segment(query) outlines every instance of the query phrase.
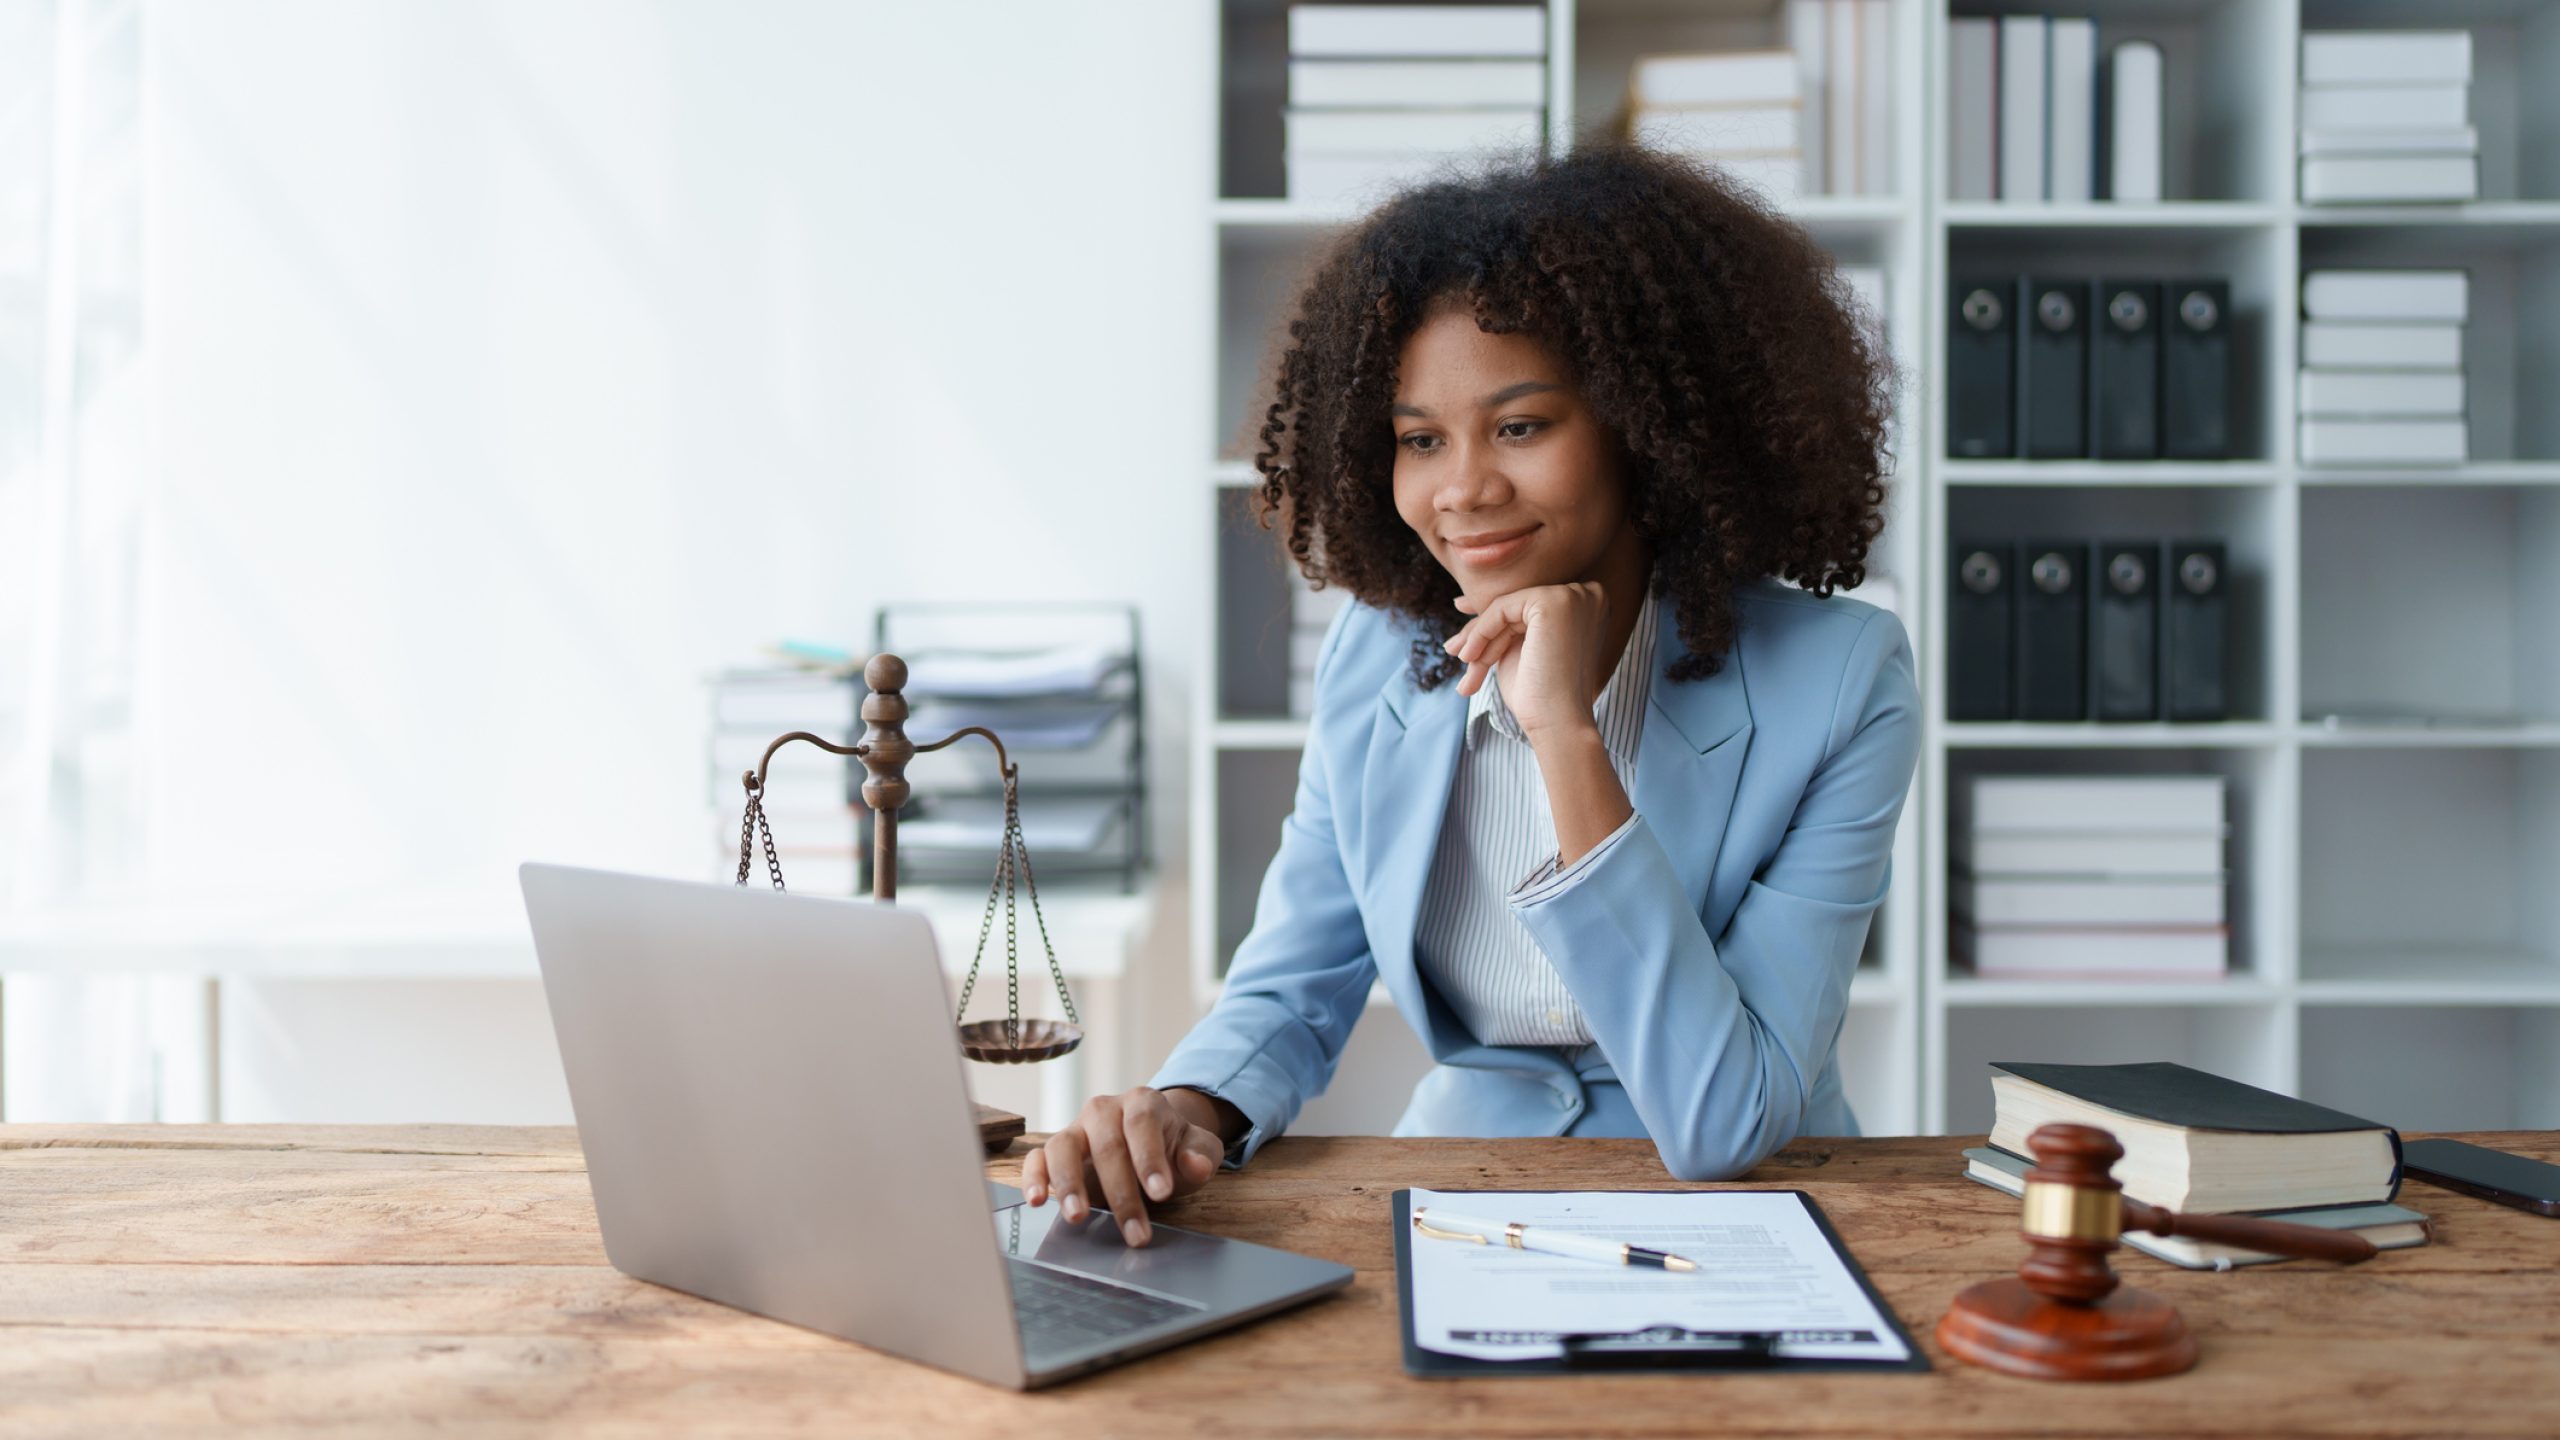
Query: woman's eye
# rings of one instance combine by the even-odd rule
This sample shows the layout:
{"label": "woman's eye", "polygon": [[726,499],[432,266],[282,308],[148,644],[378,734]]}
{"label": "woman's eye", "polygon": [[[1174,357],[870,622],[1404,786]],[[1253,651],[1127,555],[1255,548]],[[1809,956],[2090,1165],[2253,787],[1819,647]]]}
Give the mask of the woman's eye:
{"label": "woman's eye", "polygon": [[1416,433],[1400,437],[1398,443],[1417,453],[1428,453],[1431,447],[1428,442],[1434,442],[1437,438],[1427,433]]}
{"label": "woman's eye", "polygon": [[1519,432],[1511,437],[1517,439],[1525,439],[1528,435],[1543,427],[1543,422],[1524,420],[1518,420],[1504,423],[1499,433],[1509,434],[1515,430]]}

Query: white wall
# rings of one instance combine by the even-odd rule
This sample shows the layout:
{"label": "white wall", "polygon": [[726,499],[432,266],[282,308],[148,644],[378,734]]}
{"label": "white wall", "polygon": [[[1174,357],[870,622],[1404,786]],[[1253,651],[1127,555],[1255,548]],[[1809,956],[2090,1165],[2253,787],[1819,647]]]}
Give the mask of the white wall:
{"label": "white wall", "polygon": [[[1209,7],[1190,0],[1116,0],[1111,5],[563,0],[220,0],[147,9],[147,310],[159,472],[144,599],[143,749],[151,799],[144,889],[151,900],[417,885],[512,909],[513,866],[525,857],[701,874],[702,674],[784,634],[857,643],[882,599],[1134,599],[1148,631],[1161,853],[1179,875],[1184,698],[1202,577],[1192,535],[1208,377],[1190,368],[1207,293]],[[387,1119],[508,1110],[516,1082],[473,1096],[423,1062],[465,1014],[398,988],[337,982],[271,997],[226,993],[235,1014],[261,1018],[223,1054],[225,1090],[275,1119],[365,1061],[365,1045],[312,1048],[261,1080],[259,1050],[318,1024],[368,1032],[420,1089],[364,1081]],[[522,1001],[488,994],[492,1022],[522,1039]],[[44,1022],[12,997],[11,1031]]]}

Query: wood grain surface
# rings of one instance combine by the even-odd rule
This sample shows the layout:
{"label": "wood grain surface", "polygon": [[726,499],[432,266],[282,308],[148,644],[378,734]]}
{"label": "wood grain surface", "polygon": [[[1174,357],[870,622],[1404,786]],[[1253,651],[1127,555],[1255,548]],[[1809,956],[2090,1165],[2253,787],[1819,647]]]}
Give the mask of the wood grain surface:
{"label": "wood grain surface", "polygon": [[[2015,1269],[2017,1201],[1961,1179],[1963,1137],[1798,1142],[1741,1182],[1810,1190],[1938,1368],[1929,1375],[1611,1376],[1422,1381],[1401,1373],[1388,1198],[1394,1188],[1682,1188],[1644,1142],[1592,1140],[1435,1141],[1285,1138],[1166,1214],[1169,1222],[1286,1247],[1356,1267],[1351,1289],[1302,1309],[1045,1392],[1018,1396],[622,1277],[606,1266],[574,1131],[467,1127],[47,1126],[0,1126],[0,1433],[90,1435],[240,1433],[1009,1436],[1660,1435],[2560,1435],[2560,1224],[2411,1182],[2401,1199],[2437,1217],[2436,1242],[2348,1269],[2300,1261],[2214,1275],[2120,1254],[2127,1279],[2173,1299],[2204,1346],[2198,1368],[2177,1378],[2067,1387],[1996,1376],[1947,1359],[1928,1335],[1958,1289]],[[2494,1147],[2560,1161],[2560,1132],[2467,1136]],[[1015,1179],[1021,1143],[987,1172]]]}

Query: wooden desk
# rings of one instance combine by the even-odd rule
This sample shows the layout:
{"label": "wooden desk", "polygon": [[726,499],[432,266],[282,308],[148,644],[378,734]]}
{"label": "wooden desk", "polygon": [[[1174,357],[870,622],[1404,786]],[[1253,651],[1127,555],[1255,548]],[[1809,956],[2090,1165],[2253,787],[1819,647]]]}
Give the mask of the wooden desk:
{"label": "wooden desk", "polygon": [[[1361,1272],[1349,1291],[1274,1319],[1040,1394],[1006,1393],[621,1277],[606,1266],[573,1131],[459,1127],[65,1127],[0,1125],[0,1431],[90,1435],[296,1429],[646,1435],[993,1435],[1013,1440],[1129,1435],[2171,1434],[2175,1435],[2560,1435],[2560,1224],[2413,1183],[2404,1198],[2438,1218],[2437,1242],[2348,1269],[2298,1262],[2216,1276],[2124,1255],[2123,1271],[2178,1302],[2205,1349],[2188,1376],[2123,1385],[2060,1386],[2010,1379],[1951,1362],[1926,1337],[1962,1285],[2015,1268],[2015,1201],[1958,1178],[1960,1138],[1803,1141],[1751,1175],[1752,1183],[1810,1189],[1939,1368],[1927,1376],[1581,1377],[1426,1383],[1400,1372],[1387,1197],[1394,1187],[1673,1188],[1642,1141],[1283,1139],[1179,1209],[1176,1222],[1339,1260]],[[2479,1136],[2484,1144],[2560,1160],[2560,1131]],[[1019,1159],[1004,1156],[987,1173],[1011,1180]]]}

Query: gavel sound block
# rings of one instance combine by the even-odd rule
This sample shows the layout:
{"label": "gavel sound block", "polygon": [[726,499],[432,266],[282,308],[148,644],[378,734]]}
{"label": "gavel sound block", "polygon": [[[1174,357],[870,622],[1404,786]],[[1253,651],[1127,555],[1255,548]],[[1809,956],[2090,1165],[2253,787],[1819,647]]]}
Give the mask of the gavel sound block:
{"label": "gavel sound block", "polygon": [[2111,1134],[2094,1126],[2056,1123],[2039,1127],[2028,1139],[2038,1166],[2026,1174],[2021,1228],[2031,1250],[2016,1276],[1977,1284],[1960,1293],[1936,1330],[1941,1345],[1962,1360],[2012,1374],[2040,1379],[2141,1379],[2180,1373],[2197,1363],[2198,1346],[2174,1306],[2150,1292],[2122,1287],[2106,1258],[2126,1229],[2217,1241],[2287,1255],[2352,1262],[2372,1257],[2376,1248],[2363,1236],[2237,1216],[2182,1215],[2125,1198],[2110,1171],[2124,1151]]}

